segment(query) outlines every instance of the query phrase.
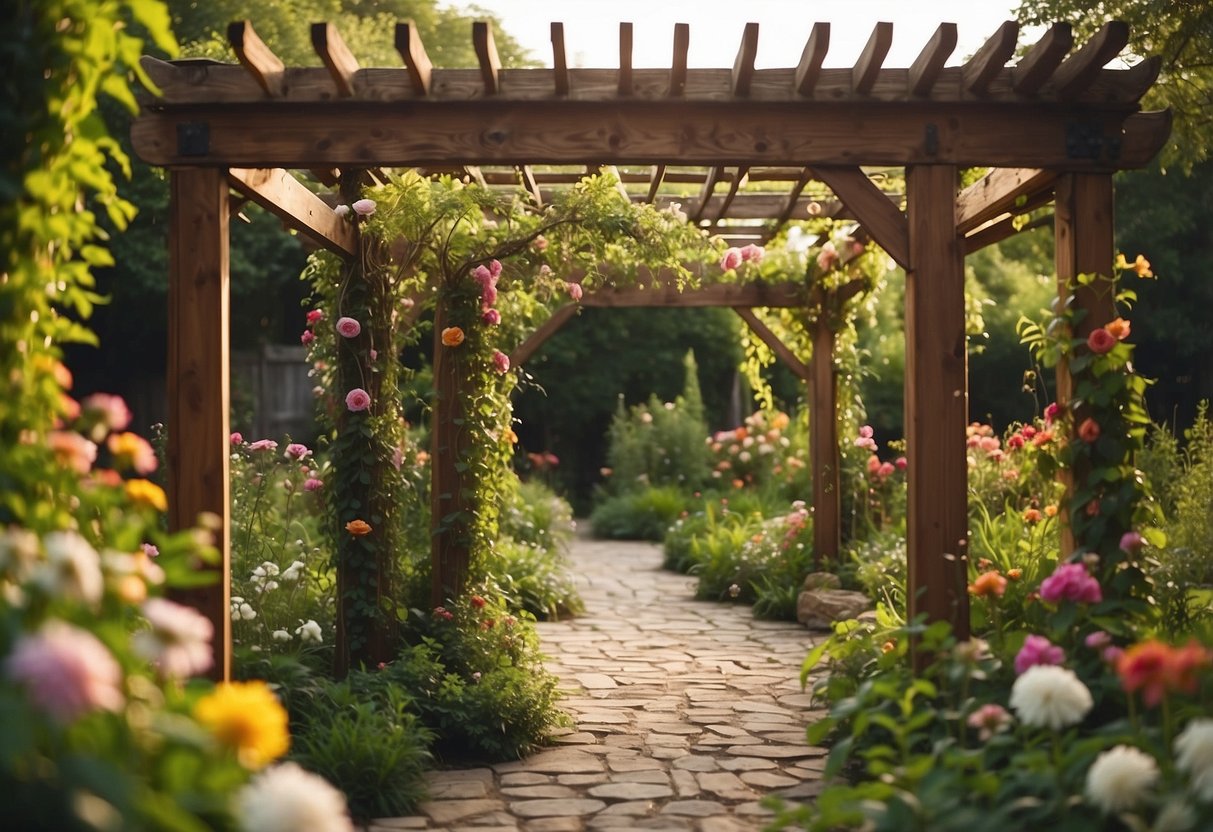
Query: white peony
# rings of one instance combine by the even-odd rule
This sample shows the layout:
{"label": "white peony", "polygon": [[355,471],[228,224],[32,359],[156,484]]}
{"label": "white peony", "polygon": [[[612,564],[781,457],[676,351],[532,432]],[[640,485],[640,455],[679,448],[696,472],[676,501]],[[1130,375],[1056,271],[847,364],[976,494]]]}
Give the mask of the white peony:
{"label": "white peony", "polygon": [[1174,747],[1177,757],[1177,767],[1190,776],[1192,789],[1202,801],[1213,802],[1213,719],[1206,718],[1192,720],[1175,740]]}
{"label": "white peony", "polygon": [[43,540],[46,557],[34,570],[33,581],[49,594],[94,604],[100,600],[104,590],[104,585],[99,556],[93,547],[76,531],[58,531],[46,535]]}
{"label": "white peony", "polygon": [[1156,761],[1152,756],[1132,746],[1120,745],[1099,755],[1088,771],[1085,792],[1088,800],[1106,813],[1115,813],[1131,809],[1141,804],[1160,776]]}
{"label": "white peony", "polygon": [[241,827],[248,832],[353,832],[354,827],[348,815],[345,796],[322,778],[306,771],[296,764],[287,762],[268,769],[254,777],[237,795],[237,813]]}
{"label": "white peony", "polygon": [[320,625],[315,620],[308,620],[295,630],[296,635],[300,637],[301,642],[305,643],[312,641],[319,644],[323,642],[323,637]]}
{"label": "white peony", "polygon": [[1018,677],[1012,686],[1010,704],[1024,724],[1033,727],[1062,728],[1079,723],[1093,706],[1093,701],[1089,690],[1071,670],[1053,665],[1033,665]]}

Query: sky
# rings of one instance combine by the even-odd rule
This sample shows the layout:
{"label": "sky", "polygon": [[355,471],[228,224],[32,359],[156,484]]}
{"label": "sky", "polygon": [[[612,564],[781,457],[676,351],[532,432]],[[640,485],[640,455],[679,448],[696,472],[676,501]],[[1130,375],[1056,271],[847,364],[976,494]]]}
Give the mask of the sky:
{"label": "sky", "polygon": [[[732,67],[746,22],[760,23],[756,68],[796,67],[814,22],[831,22],[830,46],[825,61],[825,67],[853,66],[877,21],[893,22],[893,44],[884,66],[909,67],[941,22],[957,23],[959,42],[948,65],[960,64],[1007,20],[1013,19],[1018,0],[834,0],[829,3],[813,0],[547,0],[475,0],[475,4],[497,15],[506,30],[545,65],[551,66],[550,21],[563,21],[569,66],[610,69],[618,66],[618,23],[633,22],[633,67],[669,67],[675,23],[688,23],[690,35],[689,67]],[[1020,43],[1028,42],[1028,36],[1021,32]]]}

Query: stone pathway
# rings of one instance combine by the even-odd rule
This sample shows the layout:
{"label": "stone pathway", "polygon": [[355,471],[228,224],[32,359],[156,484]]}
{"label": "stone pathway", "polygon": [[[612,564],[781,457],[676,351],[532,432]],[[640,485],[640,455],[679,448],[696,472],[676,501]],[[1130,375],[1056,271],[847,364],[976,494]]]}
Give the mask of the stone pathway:
{"label": "stone pathway", "polygon": [[475,769],[435,772],[430,775],[430,799],[418,816],[377,820],[368,831],[437,830],[480,832],[573,832],[607,830],[677,830],[681,832],[740,832],[761,829],[771,813],[758,802],[768,793],[799,801],[818,793],[826,749],[809,747],[804,736],[810,697],[799,688],[800,665],[811,646],[810,632],[795,624],[754,620],[748,607],[695,601],[693,579],[660,570],[661,552],[654,544],[577,540],[570,560],[588,611],[571,621],[538,624],[542,648],[566,695],[561,706],[574,717],[575,727],[553,738],[553,745],[524,760]]}

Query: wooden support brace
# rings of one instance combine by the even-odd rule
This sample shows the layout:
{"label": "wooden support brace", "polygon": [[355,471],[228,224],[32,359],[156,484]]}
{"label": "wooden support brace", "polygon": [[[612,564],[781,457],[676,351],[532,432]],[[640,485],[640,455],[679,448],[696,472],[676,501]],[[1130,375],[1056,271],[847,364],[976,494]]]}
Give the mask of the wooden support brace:
{"label": "wooden support brace", "polygon": [[569,77],[565,47],[563,23],[553,21],[550,25],[550,31],[553,54],[553,72],[555,95],[560,96],[568,96],[570,88]]}
{"label": "wooden support brace", "polygon": [[[811,168],[815,177],[825,183],[854,213],[876,242],[903,268],[909,268],[909,252],[906,217],[872,181],[857,167],[815,167]],[[951,197],[949,205],[955,200]]]}
{"label": "wooden support brace", "polygon": [[666,172],[666,165],[662,164],[653,166],[646,202],[650,203],[654,202]]}
{"label": "wooden support brace", "polygon": [[432,66],[414,22],[410,21],[397,23],[395,31],[395,47],[402,59],[409,74],[414,91],[419,96],[428,96],[431,86]]}
{"label": "wooden support brace", "polygon": [[774,332],[748,307],[733,307],[734,312],[738,314],[760,340],[769,347],[772,351],[797,377],[806,382],[810,382],[811,376],[810,370]]}
{"label": "wooden support brace", "polygon": [[313,47],[332,76],[340,97],[352,97],[354,93],[354,77],[359,68],[358,62],[349,49],[338,31],[332,23],[323,22],[311,24],[311,38]]}
{"label": "wooden support brace", "polygon": [[800,96],[812,96],[829,46],[830,34],[830,23],[817,21],[814,25],[794,74],[794,87]]}
{"label": "wooden support brace", "polygon": [[272,50],[258,36],[249,20],[230,22],[227,32],[229,41],[239,61],[270,97],[281,97],[283,90],[284,64]]}
{"label": "wooden support brace", "polygon": [[913,96],[929,96],[936,81],[957,44],[957,30],[956,23],[941,23],[925,47],[910,67],[908,75],[908,88]]}
{"label": "wooden support brace", "polygon": [[812,178],[812,172],[806,168],[801,173],[799,178],[794,185],[774,223],[769,227],[768,232],[772,237],[786,224],[796,210],[801,193]]}
{"label": "wooden support brace", "polygon": [[890,22],[878,22],[852,70],[852,90],[857,95],[866,95],[870,93],[879,75],[885,58],[891,46],[894,25]]}
{"label": "wooden support brace", "polygon": [[741,44],[732,69],[732,91],[734,96],[741,97],[748,97],[755,70],[754,65],[757,51],[759,24],[755,22],[748,22],[745,27]]}
{"label": "wooden support brace", "polygon": [[746,175],[748,168],[745,166],[739,166],[733,179],[730,184],[729,190],[717,209],[713,222],[713,226],[718,225],[725,216],[733,202]]}
{"label": "wooden support brace", "polygon": [[980,180],[964,189],[957,198],[957,231],[961,236],[1005,213],[1014,213],[1021,203],[1043,192],[1051,193],[1052,187],[1058,176],[1058,172],[1036,169],[1019,169],[995,168]]}
{"label": "wooden support brace", "polygon": [[689,24],[683,23],[676,23],[674,29],[673,50],[668,95],[672,97],[679,97],[684,95],[687,77],[687,62],[689,47]]}
{"label": "wooden support brace", "polygon": [[511,367],[519,367],[526,363],[538,350],[544,343],[578,313],[580,306],[575,303],[569,303],[558,308],[553,314],[509,354]]}
{"label": "wooden support brace", "polygon": [[1095,81],[1104,65],[1117,56],[1128,43],[1129,35],[1128,25],[1122,21],[1108,21],[1099,32],[1060,65],[1052,76],[1059,100],[1073,100]]}
{"label": "wooden support brace", "polygon": [[518,171],[524,187],[531,196],[538,208],[543,208],[544,203],[540,189],[536,181],[532,170],[529,165],[519,166]]}
{"label": "wooden support brace", "polygon": [[357,235],[353,224],[338,216],[334,210],[292,176],[291,172],[281,169],[248,169],[234,168],[227,171],[230,184],[244,195],[282,219],[287,224],[320,246],[348,257],[355,257],[358,252]]}
{"label": "wooden support brace", "polygon": [[1015,21],[1005,21],[962,68],[962,83],[964,88],[974,95],[982,96],[986,94],[991,83],[1014,53],[1019,31],[1019,24]]}
{"label": "wooden support brace", "polygon": [[714,166],[709,171],[708,176],[701,189],[698,204],[694,215],[690,218],[693,223],[697,223],[702,219],[708,202],[712,196],[716,186],[723,174],[723,166]]}
{"label": "wooden support brace", "polygon": [[486,95],[496,94],[499,90],[499,74],[501,66],[493,35],[491,23],[487,21],[473,21],[473,44],[481,71],[484,89]]}
{"label": "wooden support brace", "polygon": [[1055,23],[1037,43],[1033,45],[1015,67],[1013,73],[1013,89],[1018,93],[1024,95],[1033,95],[1042,87],[1070,50],[1073,42],[1072,27],[1067,23]]}

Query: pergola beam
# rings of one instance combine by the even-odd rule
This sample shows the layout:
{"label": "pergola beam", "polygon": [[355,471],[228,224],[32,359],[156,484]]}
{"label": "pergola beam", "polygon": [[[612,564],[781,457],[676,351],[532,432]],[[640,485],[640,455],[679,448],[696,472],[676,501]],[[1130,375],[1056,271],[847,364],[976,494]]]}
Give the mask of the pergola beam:
{"label": "pergola beam", "polygon": [[487,21],[473,21],[473,44],[479,65],[485,94],[490,95],[496,94],[499,90],[499,79],[501,66],[492,31],[491,23]]}
{"label": "pergola beam", "polygon": [[1023,202],[1042,192],[1050,191],[1059,173],[1037,169],[999,169],[993,170],[980,180],[964,189],[957,198],[957,233],[964,235],[1005,213],[1012,212]]}
{"label": "pergola beam", "polygon": [[1002,72],[1007,61],[1013,54],[1017,44],[1019,25],[1016,21],[1005,21],[962,68],[963,85],[966,90],[975,95],[981,96],[986,94],[992,81]]}
{"label": "pergola beam", "polygon": [[798,308],[804,305],[804,287],[800,284],[715,284],[682,291],[670,282],[672,275],[660,273],[655,284],[639,287],[606,287],[586,292],[581,301],[582,306],[590,308],[676,307],[681,308],[716,307],[724,306],[736,307]]}
{"label": "pergola beam", "polygon": [[1025,95],[1034,94],[1042,87],[1060,64],[1073,44],[1072,27],[1067,23],[1055,23],[1042,39],[1032,46],[1015,67],[1013,72],[1014,76],[1013,87],[1016,92]]}
{"label": "pergola beam", "polygon": [[511,367],[518,367],[527,362],[544,343],[578,313],[580,307],[575,303],[569,303],[560,307],[542,324],[509,354]]}
{"label": "pergola beam", "polygon": [[734,95],[738,97],[748,97],[755,70],[754,65],[757,51],[759,24],[751,21],[745,25],[741,44],[732,69],[732,90]]}
{"label": "pergola beam", "polygon": [[251,20],[230,22],[227,32],[229,41],[239,61],[268,96],[275,97],[280,96],[282,91],[285,66],[275,53],[263,42],[254,30]]}
{"label": "pergola beam", "polygon": [[813,95],[817,81],[820,76],[824,59],[828,51],[830,36],[830,24],[826,22],[816,22],[812,29],[794,74],[794,86],[798,95],[809,97]]}
{"label": "pergola beam", "polygon": [[749,307],[738,306],[733,308],[734,312],[741,318],[758,338],[771,349],[772,353],[780,360],[799,378],[807,383],[811,378],[811,370],[792,351]]}
{"label": "pergola beam", "polygon": [[892,22],[877,22],[865,46],[852,71],[852,89],[858,95],[866,95],[871,92],[879,75],[884,60],[888,53],[892,43],[893,27]]}
{"label": "pergola beam", "polygon": [[410,21],[397,24],[395,32],[395,48],[401,56],[411,81],[414,93],[421,97],[427,96],[430,90],[433,68],[417,30],[416,24]]}
{"label": "pergola beam", "polygon": [[275,215],[318,245],[342,255],[352,257],[358,254],[357,236],[353,225],[337,215],[334,210],[292,176],[289,171],[281,169],[251,169],[233,168],[228,171],[230,184],[247,197]]}
{"label": "pergola beam", "polygon": [[957,28],[955,23],[941,23],[935,33],[911,66],[909,71],[908,86],[913,95],[923,97],[930,95],[932,88],[942,71],[947,60],[955,49],[957,42]]}
{"label": "pergola beam", "polygon": [[332,76],[340,97],[351,97],[354,93],[354,77],[359,69],[359,64],[336,28],[332,23],[322,22],[311,25],[311,38],[314,49]]}
{"label": "pergola beam", "polygon": [[910,261],[907,224],[906,217],[872,181],[858,168],[835,168],[814,166],[812,170],[815,177],[823,182],[851,209],[876,242],[903,268],[907,268]]}

